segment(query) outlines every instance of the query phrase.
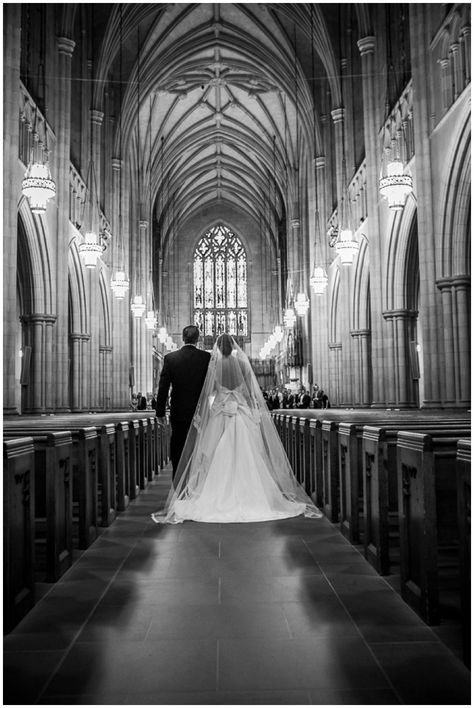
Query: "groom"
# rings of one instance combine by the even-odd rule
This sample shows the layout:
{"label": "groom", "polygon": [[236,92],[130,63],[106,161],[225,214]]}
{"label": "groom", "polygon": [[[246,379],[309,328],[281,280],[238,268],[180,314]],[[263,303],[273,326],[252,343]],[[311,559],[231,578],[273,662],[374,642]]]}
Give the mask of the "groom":
{"label": "groom", "polygon": [[210,358],[209,353],[196,347],[199,337],[199,328],[193,325],[189,325],[183,329],[182,335],[184,344],[179,350],[170,353],[165,356],[160,378],[156,407],[156,413],[159,424],[163,425],[165,421],[165,410],[168,393],[171,385],[170,416],[171,428],[170,453],[174,478],[176,471],[206,375]]}

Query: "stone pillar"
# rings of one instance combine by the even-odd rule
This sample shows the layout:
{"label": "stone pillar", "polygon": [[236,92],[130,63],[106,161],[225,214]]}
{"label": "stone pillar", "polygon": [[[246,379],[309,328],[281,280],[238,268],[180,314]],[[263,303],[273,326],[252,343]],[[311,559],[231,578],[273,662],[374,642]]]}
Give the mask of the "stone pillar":
{"label": "stone pillar", "polygon": [[349,333],[356,343],[353,370],[355,372],[354,391],[354,406],[365,407],[369,407],[371,402],[370,377],[368,373],[370,370],[370,330],[366,329],[364,330],[353,330]]}
{"label": "stone pillar", "polygon": [[17,402],[18,398],[15,382],[16,340],[19,324],[17,318],[17,223],[18,202],[21,191],[21,185],[17,175],[17,170],[19,149],[19,112],[18,108],[20,73],[21,23],[21,4],[6,4],[3,9],[4,15],[3,78],[3,255],[3,411],[5,415],[18,413]]}
{"label": "stone pillar", "polygon": [[378,74],[375,64],[375,37],[367,36],[357,42],[361,56],[364,117],[364,133],[366,153],[367,215],[367,233],[370,264],[371,347],[372,379],[373,407],[386,407],[385,388],[386,380],[390,378],[391,372],[385,370],[385,345],[383,335],[383,324],[382,312],[384,276],[383,272],[381,234],[378,206],[379,196],[379,179],[380,159],[378,150],[379,142],[379,127],[378,102],[376,78]]}
{"label": "stone pillar", "polygon": [[388,405],[402,408],[415,407],[416,403],[410,360],[410,343],[411,321],[418,316],[416,312],[404,309],[384,311],[383,316],[391,325],[391,336],[388,342],[388,360],[393,374],[392,379],[393,383],[389,390]]}
{"label": "stone pillar", "polygon": [[439,252],[436,236],[432,187],[432,172],[430,136],[430,106],[427,77],[430,72],[429,60],[430,52],[428,31],[429,25],[429,6],[422,4],[411,4],[409,8],[410,14],[410,39],[414,96],[416,100],[413,111],[415,151],[416,157],[414,165],[417,194],[417,216],[420,276],[419,322],[422,329],[424,384],[424,396],[423,407],[439,407],[441,403],[441,371],[444,367],[442,319],[440,296],[436,286],[436,256]]}
{"label": "stone pillar", "polygon": [[450,80],[449,61],[447,58],[439,59],[439,63],[441,68],[441,82],[442,98],[443,114],[447,111],[451,104],[452,100],[451,94],[452,92]]}
{"label": "stone pillar", "polygon": [[461,29],[463,56],[464,80],[464,86],[467,86],[470,82],[471,61],[470,38],[470,26],[465,26]]}
{"label": "stone pillar", "polygon": [[[344,172],[344,165],[343,161],[344,155],[344,108],[337,108],[330,112],[333,120],[335,131],[335,154],[336,176],[337,202],[339,206],[342,198],[342,190],[348,186],[343,183],[345,177]],[[341,226],[341,219],[343,215],[339,214],[339,223]]]}
{"label": "stone pillar", "polygon": [[111,410],[112,404],[112,397],[113,393],[112,388],[111,365],[112,346],[102,345],[99,347],[100,371],[99,377],[100,379],[99,404],[99,410],[107,411]]}
{"label": "stone pillar", "polygon": [[[135,368],[135,377],[136,389],[144,393],[151,390],[152,386],[152,344],[145,325],[144,320],[145,314],[140,318],[132,317],[133,321],[133,360]],[[148,223],[146,220],[139,220],[139,246],[136,253],[137,262],[136,266],[137,276],[136,294],[141,294],[146,302],[146,283],[148,271],[146,242]]]}
{"label": "stone pillar", "polygon": [[[329,380],[328,319],[328,287],[322,296],[312,294],[312,328],[313,334],[312,338],[313,346],[312,352],[313,362],[314,381],[322,388],[328,385]],[[327,183],[326,158],[322,155],[315,158],[315,176],[318,211],[320,229],[319,236],[320,242],[316,244],[316,264],[324,268],[327,273],[328,257],[328,247],[325,235],[325,225],[328,211],[326,197]]]}
{"label": "stone pillar", "polygon": [[355,399],[354,390],[354,383],[352,374],[354,366],[352,354],[351,350],[353,341],[350,335],[351,305],[352,271],[351,267],[341,266],[340,271],[339,300],[337,313],[340,320],[341,345],[340,358],[341,365],[340,370],[340,380],[341,378],[339,403],[343,406],[348,406],[352,405]]}
{"label": "stone pillar", "polygon": [[22,318],[24,324],[26,328],[25,337],[31,347],[30,378],[29,377],[26,411],[30,413],[44,413],[54,411],[52,395],[55,385],[55,380],[51,367],[51,354],[53,335],[53,326],[56,321],[56,316],[36,313]]}
{"label": "stone pillar", "polygon": [[462,71],[461,58],[460,47],[459,43],[454,43],[450,46],[452,69],[452,73],[454,80],[454,100],[456,100],[461,93],[464,88],[462,77]]}
{"label": "stone pillar", "polygon": [[70,161],[71,93],[71,59],[75,44],[73,40],[65,37],[57,37],[58,59],[57,64],[57,78],[54,85],[56,100],[55,125],[56,141],[54,159],[55,157],[57,192],[56,196],[57,206],[57,231],[53,239],[55,259],[56,307],[57,320],[56,327],[56,338],[54,350],[55,404],[55,411],[69,411],[69,388],[70,384],[68,366],[68,292],[69,286],[67,265],[68,261],[69,233]]}
{"label": "stone pillar", "polygon": [[327,394],[332,407],[339,407],[341,403],[341,391],[340,387],[341,377],[341,361],[342,343],[329,343],[328,347],[331,359],[330,368],[330,378],[328,383],[320,384],[320,386]]}
{"label": "stone pillar", "polygon": [[[111,407],[116,410],[127,410],[129,406],[129,368],[130,358],[129,349],[130,345],[129,334],[130,300],[130,291],[127,291],[123,299],[119,300],[113,294],[112,299],[112,328],[111,332],[112,346],[112,374],[110,394],[112,398]],[[129,278],[128,257],[124,242],[125,236],[124,226],[125,220],[119,218],[123,207],[120,203],[120,190],[121,171],[123,167],[123,161],[118,158],[112,158],[112,209],[111,213],[113,234],[112,277],[114,277],[117,270],[122,269]]]}
{"label": "stone pillar", "polygon": [[470,305],[469,301],[470,281],[469,276],[456,276],[439,279],[437,285],[441,292],[443,310],[444,362],[443,379],[445,383],[445,390],[443,394],[444,404],[448,406],[470,406],[470,341],[469,337]]}
{"label": "stone pillar", "polygon": [[72,333],[70,335],[72,354],[72,377],[72,393],[71,408],[72,412],[81,412],[87,409],[86,402],[87,401],[85,388],[87,382],[85,381],[87,368],[86,356],[88,347],[87,344],[91,335],[84,333]]}
{"label": "stone pillar", "polygon": [[[104,113],[101,111],[94,109],[90,109],[91,129],[92,151],[92,158],[94,166],[96,184],[95,187],[97,191],[94,197],[100,205],[103,203],[101,192],[101,158],[102,136],[102,128]],[[90,188],[93,185],[89,185]]]}

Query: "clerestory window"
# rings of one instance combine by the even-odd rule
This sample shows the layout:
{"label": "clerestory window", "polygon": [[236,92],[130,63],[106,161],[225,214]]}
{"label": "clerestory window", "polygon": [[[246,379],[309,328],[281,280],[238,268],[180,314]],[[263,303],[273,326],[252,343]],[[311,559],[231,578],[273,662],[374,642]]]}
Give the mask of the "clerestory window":
{"label": "clerestory window", "polygon": [[248,333],[247,263],[247,257],[242,242],[230,229],[223,225],[217,225],[210,229],[200,240],[194,252],[193,267],[194,320],[204,337],[215,337],[224,332],[240,337],[247,337]]}

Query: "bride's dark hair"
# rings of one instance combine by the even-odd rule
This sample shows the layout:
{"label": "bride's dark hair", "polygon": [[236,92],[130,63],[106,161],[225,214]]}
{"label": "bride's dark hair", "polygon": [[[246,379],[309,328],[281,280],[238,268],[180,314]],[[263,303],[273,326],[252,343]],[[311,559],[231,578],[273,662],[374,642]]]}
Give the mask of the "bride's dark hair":
{"label": "bride's dark hair", "polygon": [[218,337],[217,341],[217,345],[223,356],[229,356],[233,349],[233,340],[231,336],[225,333]]}

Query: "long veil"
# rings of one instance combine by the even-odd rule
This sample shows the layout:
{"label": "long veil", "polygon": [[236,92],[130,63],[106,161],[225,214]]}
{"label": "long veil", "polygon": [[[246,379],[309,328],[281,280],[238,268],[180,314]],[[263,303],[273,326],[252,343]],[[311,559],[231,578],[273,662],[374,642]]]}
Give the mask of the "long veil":
{"label": "long veil", "polygon": [[[241,415],[249,416],[261,433],[255,437],[259,440],[259,450],[273,479],[281,493],[287,500],[304,504],[304,516],[319,519],[322,515],[295,477],[258,383],[247,356],[231,336],[224,334],[219,337],[213,349],[206,377],[175,476],[174,481],[163,510],[151,515],[156,523],[178,523],[183,520],[174,513],[175,502],[198,496],[204,484],[219,436],[219,425],[215,425],[216,421],[224,421],[226,416],[235,415],[238,409]],[[232,450],[229,455],[238,454],[238,450]]]}

